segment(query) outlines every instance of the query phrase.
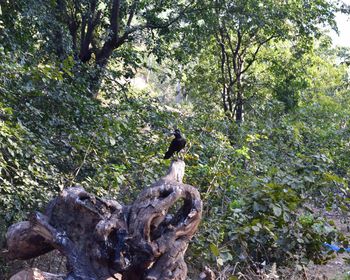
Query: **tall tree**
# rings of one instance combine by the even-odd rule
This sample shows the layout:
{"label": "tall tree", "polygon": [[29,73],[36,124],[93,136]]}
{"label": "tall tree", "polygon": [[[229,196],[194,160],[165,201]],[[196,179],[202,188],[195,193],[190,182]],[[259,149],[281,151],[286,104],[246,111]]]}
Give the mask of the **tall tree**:
{"label": "tall tree", "polygon": [[[156,42],[165,34],[170,33],[174,25],[179,25],[180,20],[197,5],[195,0],[185,0],[181,1],[169,0],[58,0],[51,1],[38,0],[0,1],[1,21],[4,26],[0,31],[0,36],[4,41],[5,46],[15,45],[16,49],[20,42],[25,52],[29,45],[41,52],[40,57],[44,52],[48,58],[55,54],[61,61],[72,54],[77,62],[91,66],[93,71],[90,71],[90,88],[95,95],[98,91],[102,75],[108,63],[112,57],[118,57],[133,63],[130,53],[137,49],[152,51],[152,41]],[[123,64],[120,68],[125,68]]]}
{"label": "tall tree", "polygon": [[[324,0],[317,1],[299,0],[293,1],[267,0],[216,0],[214,1],[203,1],[202,5],[203,9],[196,15],[196,19],[191,18],[190,27],[186,27],[185,32],[191,36],[184,37],[184,44],[189,44],[187,40],[201,40],[201,44],[205,42],[215,42],[217,48],[212,48],[218,61],[220,76],[222,107],[226,114],[238,123],[243,122],[244,104],[249,98],[246,94],[246,83],[254,74],[252,67],[259,57],[260,51],[273,42],[288,40],[293,42],[304,41],[306,46],[316,36],[318,36],[320,27],[325,24],[335,27],[334,16],[336,8],[330,1]],[[197,32],[199,27],[202,32]]]}
{"label": "tall tree", "polygon": [[[96,94],[101,76],[100,77],[114,51],[118,50],[121,46],[129,42],[140,44],[142,36],[153,38],[157,38],[159,34],[157,31],[168,32],[173,24],[176,24],[194,5],[194,1],[154,0],[130,0],[126,1],[116,0],[56,0],[55,14],[58,21],[62,23],[69,31],[72,49],[77,59],[84,63],[91,63],[96,66],[97,73],[92,82]],[[149,32],[146,36],[144,32]]]}

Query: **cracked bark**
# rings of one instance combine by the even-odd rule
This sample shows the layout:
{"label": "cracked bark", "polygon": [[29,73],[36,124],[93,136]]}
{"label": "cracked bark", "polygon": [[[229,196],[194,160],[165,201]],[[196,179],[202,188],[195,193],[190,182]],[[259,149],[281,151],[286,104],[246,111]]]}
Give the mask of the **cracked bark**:
{"label": "cracked bark", "polygon": [[[188,243],[197,230],[202,214],[202,204],[199,193],[193,186],[182,183],[185,165],[183,161],[173,161],[167,174],[149,188],[143,190],[132,205],[122,205],[115,201],[98,198],[79,187],[74,187],[66,189],[57,197],[50,202],[44,214],[38,212],[34,213],[28,221],[18,223],[10,227],[7,234],[7,258],[12,259],[27,259],[35,257],[54,249],[58,249],[67,259],[69,273],[64,279],[112,279],[139,280],[143,279],[152,280],[162,279],[167,280],[181,280],[186,278],[187,268],[184,258]],[[181,205],[178,209],[173,210],[174,206]]]}

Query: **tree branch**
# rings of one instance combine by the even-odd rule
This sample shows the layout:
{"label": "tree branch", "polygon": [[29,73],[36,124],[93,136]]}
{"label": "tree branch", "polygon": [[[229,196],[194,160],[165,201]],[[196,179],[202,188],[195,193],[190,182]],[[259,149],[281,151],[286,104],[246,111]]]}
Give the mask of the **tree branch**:
{"label": "tree branch", "polygon": [[120,0],[113,0],[111,12],[110,21],[110,33],[111,39],[110,39],[113,43],[114,46],[117,43],[119,35],[120,23]]}
{"label": "tree branch", "polygon": [[83,18],[82,28],[81,39],[81,45],[79,57],[80,58],[82,62],[86,62],[90,60],[92,52],[90,48],[90,44],[92,43],[94,30],[100,20],[101,14],[101,10],[96,13],[97,1],[98,0],[94,0],[90,2],[90,9],[89,14],[86,14]]}
{"label": "tree branch", "polygon": [[251,66],[254,62],[256,59],[256,57],[261,47],[274,38],[279,37],[275,35],[273,35],[271,36],[259,43],[257,47],[252,56],[252,58],[248,63],[246,67],[241,71],[241,74],[245,73]]}

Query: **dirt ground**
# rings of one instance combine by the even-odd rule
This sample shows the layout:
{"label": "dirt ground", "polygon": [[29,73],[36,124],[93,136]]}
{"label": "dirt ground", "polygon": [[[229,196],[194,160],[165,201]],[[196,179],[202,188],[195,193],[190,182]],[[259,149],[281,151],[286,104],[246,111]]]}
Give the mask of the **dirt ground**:
{"label": "dirt ground", "polygon": [[[306,267],[305,267],[301,273],[293,272],[289,271],[285,271],[280,274],[278,279],[295,280],[350,280],[350,253],[345,252],[343,253],[334,253],[335,258],[328,261],[327,264],[321,265],[310,264]],[[332,220],[337,228],[346,236],[350,239],[350,219],[349,215],[345,216],[341,214],[333,212],[331,213],[322,211],[318,211],[318,214],[323,216],[329,220]]]}
{"label": "dirt ground", "polygon": [[333,280],[337,279],[341,280],[350,279],[350,266],[347,262],[346,264],[345,258],[349,258],[348,253],[343,253],[345,254],[340,254],[334,259],[330,261],[325,265],[311,265],[307,267],[307,272],[306,274],[308,278],[305,279],[320,280]]}
{"label": "dirt ground", "polygon": [[[308,279],[315,279],[330,280],[350,280],[350,253],[345,252],[343,253],[336,254],[336,257],[324,265],[309,265],[307,268],[307,273]],[[345,216],[340,214],[334,213],[319,213],[325,215],[326,218],[333,221],[338,229],[346,236],[350,237],[350,230],[349,232],[350,224],[350,220],[349,216]]]}

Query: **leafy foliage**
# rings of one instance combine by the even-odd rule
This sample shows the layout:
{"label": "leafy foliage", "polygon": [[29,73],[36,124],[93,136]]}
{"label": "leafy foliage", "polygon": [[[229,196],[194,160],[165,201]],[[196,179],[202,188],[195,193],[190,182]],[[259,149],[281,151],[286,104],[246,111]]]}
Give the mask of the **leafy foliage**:
{"label": "leafy foliage", "polygon": [[[8,1],[0,5],[3,12],[0,53],[0,199],[1,239],[10,224],[25,219],[30,212],[43,206],[63,188],[77,184],[98,195],[116,198],[129,203],[140,191],[162,175],[169,162],[162,159],[170,140],[166,135],[176,126],[183,131],[188,141],[185,159],[187,167],[185,181],[200,190],[204,203],[204,217],[199,232],[190,248],[189,257],[191,265],[198,270],[206,263],[218,269],[239,262],[243,266],[264,262],[282,265],[290,263],[325,262],[329,257],[323,250],[323,242],[347,242],[346,238],[319,212],[330,211],[346,211],[349,203],[349,122],[350,110],[348,66],[340,61],[348,58],[346,49],[333,49],[326,37],[309,37],[319,32],[315,21],[331,22],[334,10],[325,0],[315,3],[296,1],[278,10],[274,1],[252,1],[238,1],[239,5],[226,6],[218,0],[223,17],[216,17],[215,10],[195,9],[181,15],[177,24],[154,30],[152,40],[142,32],[118,49],[98,84],[99,98],[91,98],[91,84],[100,70],[88,63],[81,63],[71,50],[71,37],[62,38],[66,53],[61,58],[52,47],[54,33],[67,27],[56,18],[52,27],[48,28],[47,21],[58,14],[50,14],[46,6],[57,3],[44,1],[41,16],[33,20],[29,15],[34,12],[27,1]],[[215,23],[212,27],[223,27],[234,43],[238,42],[234,37],[239,21],[243,32],[254,34],[257,43],[275,34],[286,36],[261,47],[256,58],[252,49],[247,52],[246,64],[255,59],[243,77],[245,118],[239,126],[228,117],[222,105],[222,89],[231,69],[221,71],[217,29],[207,29],[208,25]],[[189,4],[196,8],[198,3],[164,1],[168,4],[162,8],[152,4],[158,1],[138,1],[139,24],[162,24]],[[174,103],[165,98],[161,90],[165,79],[169,88],[180,82],[186,90],[187,101]],[[142,90],[126,86],[140,65],[146,66],[138,72],[148,77],[148,87]],[[152,58],[144,53],[151,48],[163,65],[149,65]],[[124,27],[130,6],[122,6],[122,26]],[[311,5],[310,9],[303,9],[305,22],[299,22],[300,5]],[[103,7],[104,1],[97,1],[107,20],[111,10]],[[90,1],[78,1],[83,11],[89,11]],[[160,16],[170,9],[178,11],[165,19]],[[98,29],[96,36],[104,43],[103,32]],[[289,33],[288,20],[294,21],[293,32]],[[294,36],[297,32],[305,32],[303,40]],[[231,48],[226,44],[226,53],[233,55]],[[203,1],[203,8],[215,3]]]}

